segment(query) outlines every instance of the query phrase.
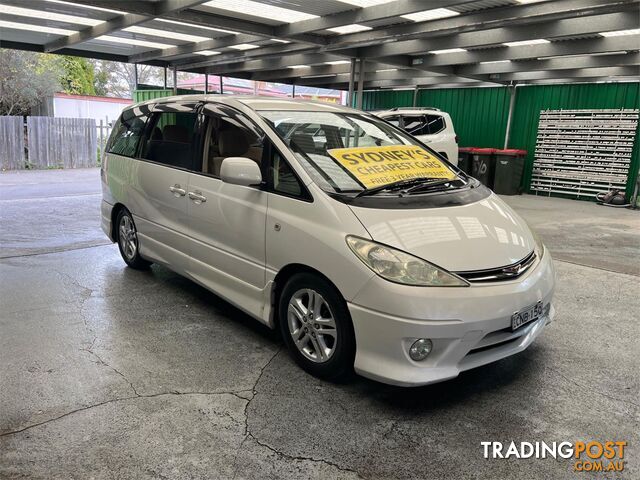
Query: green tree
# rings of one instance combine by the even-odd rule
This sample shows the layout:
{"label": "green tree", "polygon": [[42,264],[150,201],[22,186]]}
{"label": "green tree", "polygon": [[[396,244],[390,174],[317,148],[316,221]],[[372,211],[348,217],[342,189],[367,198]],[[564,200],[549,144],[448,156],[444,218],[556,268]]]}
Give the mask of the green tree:
{"label": "green tree", "polygon": [[60,87],[59,79],[62,71],[58,62],[53,56],[31,52],[6,49],[0,49],[0,115],[26,115],[30,113],[30,109],[38,105],[42,100],[52,96]]}
{"label": "green tree", "polygon": [[95,95],[95,65],[85,58],[69,56],[62,56],[60,61],[63,72],[60,81],[63,91],[70,94],[89,95]]}

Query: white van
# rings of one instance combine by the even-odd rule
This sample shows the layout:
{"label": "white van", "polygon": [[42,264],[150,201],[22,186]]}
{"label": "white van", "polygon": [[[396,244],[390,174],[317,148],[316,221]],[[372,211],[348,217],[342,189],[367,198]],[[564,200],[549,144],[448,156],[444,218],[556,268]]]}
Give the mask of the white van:
{"label": "white van", "polygon": [[376,115],[411,134],[427,145],[454,165],[458,165],[458,155],[459,151],[457,137],[452,120],[449,114],[433,107],[398,107],[390,110],[375,112]]}
{"label": "white van", "polygon": [[453,378],[460,372],[524,351],[553,318],[554,269],[549,253],[520,217],[486,187],[443,160],[410,135],[370,114],[330,104],[269,98],[203,95],[172,97],[138,104],[126,109],[114,127],[103,162],[102,227],[111,240],[118,243],[123,259],[131,268],[146,268],[152,263],[162,264],[213,291],[271,328],[279,328],[295,360],[310,373],[332,380],[352,372],[397,385],[420,385]]}

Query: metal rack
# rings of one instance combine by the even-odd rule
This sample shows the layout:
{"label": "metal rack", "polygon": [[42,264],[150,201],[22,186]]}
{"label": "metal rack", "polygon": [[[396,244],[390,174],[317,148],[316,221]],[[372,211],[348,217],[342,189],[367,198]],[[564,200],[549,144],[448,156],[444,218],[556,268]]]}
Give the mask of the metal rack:
{"label": "metal rack", "polygon": [[632,152],[638,121],[638,109],[619,109],[617,110],[544,110],[540,112],[531,186],[531,190],[537,194],[561,194],[574,196],[578,198],[594,198],[598,192],[607,191],[613,188],[625,189],[627,183]]}

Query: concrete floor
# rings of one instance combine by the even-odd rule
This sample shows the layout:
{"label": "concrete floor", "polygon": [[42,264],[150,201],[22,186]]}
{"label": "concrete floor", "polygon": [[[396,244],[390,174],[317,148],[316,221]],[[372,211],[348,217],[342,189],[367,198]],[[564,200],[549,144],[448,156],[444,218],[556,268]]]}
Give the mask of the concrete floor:
{"label": "concrete floor", "polygon": [[143,273],[125,268],[115,245],[106,244],[99,227],[99,179],[97,170],[0,173],[0,257],[0,372],[0,478],[171,478],[376,478],[573,478],[571,460],[485,460],[480,441],[528,441],[627,440],[625,473],[610,478],[640,478],[640,440],[640,340],[638,272],[640,255],[640,212],[611,209],[577,201],[530,197],[506,198],[538,230],[556,259],[558,281],[556,322],[523,354],[465,373],[453,381],[416,389],[395,388],[358,378],[343,386],[326,383],[309,376],[294,365],[277,336],[219,298],[160,266]]}

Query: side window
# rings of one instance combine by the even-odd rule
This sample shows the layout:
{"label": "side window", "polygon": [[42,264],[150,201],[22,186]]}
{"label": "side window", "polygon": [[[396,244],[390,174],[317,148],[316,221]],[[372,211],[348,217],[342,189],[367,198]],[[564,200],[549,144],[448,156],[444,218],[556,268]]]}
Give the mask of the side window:
{"label": "side window", "polygon": [[435,134],[440,132],[445,129],[445,122],[443,117],[438,115],[426,115],[426,120],[428,127],[428,132],[431,134]]}
{"label": "side window", "polygon": [[404,130],[413,135],[424,135],[429,134],[429,132],[426,125],[424,116],[420,115],[403,115]]}
{"label": "side window", "polygon": [[223,160],[228,157],[245,157],[255,161],[261,168],[264,150],[263,134],[255,129],[241,113],[229,108],[221,106],[206,105],[205,110],[208,120],[207,144],[205,148],[204,159],[201,171],[219,178]]}
{"label": "side window", "polygon": [[164,165],[194,170],[194,159],[197,122],[197,114],[192,112],[163,112],[153,114],[149,125],[144,143],[141,150],[141,158],[160,163]]}
{"label": "side window", "polygon": [[135,157],[139,141],[144,132],[146,123],[149,117],[149,113],[134,112],[138,109],[131,109],[123,112],[113,129],[113,131],[106,149],[107,152],[128,157]]}
{"label": "side window", "polygon": [[383,117],[386,121],[397,127],[400,127],[400,116],[398,115],[395,115],[391,116]]}
{"label": "side window", "polygon": [[300,182],[289,165],[280,154],[272,147],[271,161],[268,167],[268,188],[273,191],[290,196],[300,197],[303,196],[303,188]]}

